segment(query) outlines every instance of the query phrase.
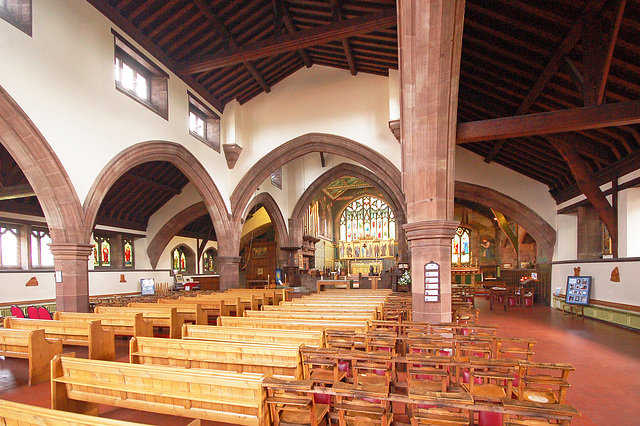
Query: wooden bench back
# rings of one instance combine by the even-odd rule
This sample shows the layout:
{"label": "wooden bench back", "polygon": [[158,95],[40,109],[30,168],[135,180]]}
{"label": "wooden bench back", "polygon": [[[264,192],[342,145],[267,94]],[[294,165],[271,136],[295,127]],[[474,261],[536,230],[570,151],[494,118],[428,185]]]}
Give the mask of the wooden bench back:
{"label": "wooden bench back", "polygon": [[[264,299],[264,295],[260,294],[241,294],[219,293],[215,293],[213,294],[197,294],[195,298],[196,302],[201,303],[222,301],[226,305],[235,308],[235,312],[239,312],[238,316],[241,316],[243,310],[258,310],[261,306],[265,304]],[[181,299],[195,299],[193,298],[181,297]],[[226,312],[224,315],[228,315]]]}
{"label": "wooden bench back", "polygon": [[286,309],[279,309],[281,310],[265,311],[245,311],[245,317],[262,318],[280,318],[303,319],[312,319],[338,321],[348,320],[363,321],[372,320],[376,318],[375,313],[351,313],[347,312],[343,313],[319,311],[290,311]]}
{"label": "wooden bench back", "polygon": [[[56,409],[98,415],[98,403],[132,409],[242,425],[252,425],[265,426],[270,424],[268,413],[265,408],[266,392],[261,386],[265,375],[207,370],[175,368],[163,366],[130,364],[115,362],[80,359],[58,355],[52,362],[52,408]],[[164,342],[174,341],[165,339]]]}
{"label": "wooden bench back", "polygon": [[61,339],[46,339],[44,330],[40,329],[36,330],[4,329],[0,329],[0,355],[2,356],[15,358],[28,359],[29,363],[29,386],[48,381],[50,377],[50,361],[56,355],[62,354],[63,347]]}
{"label": "wooden bench back", "polygon": [[295,319],[260,318],[242,317],[218,317],[218,325],[237,327],[250,327],[279,329],[324,331],[328,328],[333,329],[340,329],[363,333],[368,330],[368,325],[367,321],[351,321]]}
{"label": "wooden bench back", "polygon": [[4,400],[0,400],[0,424],[5,425],[38,426],[58,426],[62,425],[71,426],[144,426],[143,424],[130,422],[121,420],[105,419],[99,417],[67,412]]}
{"label": "wooden bench back", "polygon": [[232,327],[220,326],[214,327],[185,324],[182,329],[182,339],[190,339],[228,341],[269,344],[271,343],[285,345],[303,345],[313,347],[324,347],[324,333],[320,331],[290,330],[259,328]]}
{"label": "wooden bench back", "polygon": [[79,322],[48,320],[28,319],[23,319],[11,317],[7,317],[4,321],[4,327],[8,329],[15,329],[32,330],[43,329],[47,338],[56,339],[60,339],[64,345],[88,346],[89,358],[94,359],[111,360],[115,359],[115,336],[112,328],[108,327],[104,328],[99,320],[88,322]]}
{"label": "wooden bench back", "polygon": [[280,375],[298,378],[302,378],[302,368],[300,352],[300,346],[269,344],[234,342],[218,342],[203,340],[189,340],[146,338],[132,338],[130,342],[130,363],[135,364],[168,365],[178,367],[254,373],[259,373],[271,375]]}
{"label": "wooden bench back", "polygon": [[257,307],[257,303],[254,298],[252,302],[250,297],[247,304],[243,303],[242,298],[238,296],[232,296],[221,294],[214,294],[212,295],[203,295],[199,297],[188,297],[182,296],[178,299],[159,299],[157,303],[164,304],[171,304],[176,305],[180,303],[191,304],[201,304],[202,310],[206,311],[207,315],[218,316],[228,316],[232,313],[240,317],[248,303],[248,309],[251,309],[253,303]]}
{"label": "wooden bench back", "polygon": [[136,308],[142,308],[149,311],[155,309],[163,310],[167,307],[175,307],[178,313],[182,315],[185,321],[191,321],[201,325],[208,325],[208,317],[207,312],[203,310],[201,305],[197,303],[189,303],[181,302],[176,299],[160,299],[164,302],[157,301],[160,303],[149,303],[139,302],[129,303],[129,307]]}
{"label": "wooden bench back", "polygon": [[117,307],[97,306],[94,312],[101,314],[134,314],[138,313],[142,314],[145,319],[151,322],[154,327],[169,327],[170,338],[181,338],[181,328],[184,323],[184,319],[183,315],[179,314],[176,307],[167,306],[163,306],[153,303],[146,303],[141,307]]}
{"label": "wooden bench back", "polygon": [[54,320],[73,322],[83,322],[88,323],[92,321],[99,320],[103,326],[111,327],[116,335],[129,336],[153,337],[153,323],[149,320],[144,318],[142,313],[86,313],[66,312],[58,311],[54,313]]}

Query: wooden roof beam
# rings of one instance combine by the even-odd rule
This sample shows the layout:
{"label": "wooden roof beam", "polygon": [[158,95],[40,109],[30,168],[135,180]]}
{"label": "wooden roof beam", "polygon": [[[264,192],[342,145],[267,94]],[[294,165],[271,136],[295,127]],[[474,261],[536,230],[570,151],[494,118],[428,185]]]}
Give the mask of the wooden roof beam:
{"label": "wooden roof beam", "polygon": [[[348,38],[343,38],[341,41],[343,48],[351,74],[355,76],[358,71],[356,66],[352,47],[350,42]],[[344,13],[341,6],[341,0],[329,0],[332,10],[333,22],[340,22],[345,20]]]}
{"label": "wooden roof beam", "polygon": [[[280,3],[280,7],[282,14],[282,18],[288,33],[292,34],[297,32],[297,29],[294,23],[289,10],[283,0],[275,0]],[[297,49],[298,54],[307,68],[310,68],[313,64],[308,53],[305,49]]]}
{"label": "wooden roof beam", "polygon": [[36,195],[30,184],[22,184],[20,185],[8,186],[0,187],[0,200],[7,200],[14,199],[31,197]]}
{"label": "wooden roof beam", "polygon": [[271,39],[244,46],[210,56],[206,59],[183,62],[177,67],[182,74],[195,74],[244,62],[284,53],[343,39],[344,38],[368,33],[379,29],[397,25],[396,8],[324,26],[317,27],[282,36],[277,39]]}
{"label": "wooden roof beam", "polygon": [[[582,35],[585,20],[592,14],[600,10],[606,2],[606,0],[591,0],[585,7],[582,13],[556,51],[551,59],[530,90],[515,114],[520,115],[525,114],[537,99],[553,76],[555,75],[562,60],[576,45]],[[491,151],[484,161],[489,164],[501,148],[504,142],[497,141]]]}
{"label": "wooden roof beam", "polygon": [[[232,48],[237,48],[238,44],[233,37],[227,30],[224,25],[216,15],[203,0],[193,0],[193,1],[201,12],[205,15],[206,19],[213,25],[216,31],[224,40],[225,44],[229,44]],[[247,61],[242,61],[243,66],[244,66],[254,79],[267,94],[271,91],[269,86],[257,70],[254,65]]]}
{"label": "wooden roof beam", "polygon": [[458,144],[540,135],[569,132],[608,127],[632,125],[640,123],[640,101],[629,101],[603,105],[570,109],[518,116],[463,123],[458,124],[457,139]]}
{"label": "wooden roof beam", "polygon": [[618,248],[617,215],[614,209],[589,172],[585,162],[573,148],[577,141],[572,140],[574,135],[567,134],[560,137],[555,136],[549,137],[549,139],[567,163],[579,189],[587,198],[596,210],[609,232],[612,242],[612,253],[614,257],[618,258]]}

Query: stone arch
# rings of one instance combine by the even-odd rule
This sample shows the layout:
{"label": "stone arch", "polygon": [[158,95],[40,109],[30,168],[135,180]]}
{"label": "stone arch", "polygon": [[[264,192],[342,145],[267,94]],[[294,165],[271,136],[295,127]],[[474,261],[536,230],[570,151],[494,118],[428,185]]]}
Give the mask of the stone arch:
{"label": "stone arch", "polygon": [[53,243],[58,244],[88,244],[89,238],[85,237],[82,205],[68,175],[54,151],[27,115],[0,85],[0,141],[18,164],[29,182],[36,195],[44,213]]}
{"label": "stone arch", "polygon": [[392,209],[396,217],[398,241],[401,254],[407,253],[407,248],[404,236],[403,226],[406,222],[406,204],[403,193],[400,188],[400,181],[387,180],[387,176],[379,176],[364,167],[347,163],[342,163],[337,165],[320,176],[306,189],[299,199],[295,206],[291,215],[290,224],[290,245],[295,246],[295,241],[301,241],[302,235],[302,216],[305,210],[305,207],[309,205],[313,199],[323,188],[336,179],[346,175],[358,178],[371,184],[381,192]]}
{"label": "stone arch", "polygon": [[258,204],[262,204],[269,215],[272,221],[279,247],[288,241],[288,233],[287,226],[281,211],[277,203],[270,194],[266,192],[262,192],[252,199],[243,214],[249,211]]}
{"label": "stone arch", "polygon": [[173,164],[190,180],[202,198],[207,210],[211,217],[218,241],[220,254],[229,255],[233,252],[233,233],[229,221],[229,215],[224,201],[210,175],[193,154],[180,144],[164,141],[151,141],[136,144],[122,151],[106,165],[90,189],[85,202],[85,208],[86,238],[88,239],[93,228],[99,208],[110,187],[128,170],[142,163],[153,161],[165,161]]}
{"label": "stone arch", "polygon": [[203,201],[199,202],[181,211],[164,224],[160,230],[156,234],[147,248],[147,252],[152,268],[156,268],[159,261],[160,257],[171,240],[175,235],[183,229],[185,225],[209,213]]}
{"label": "stone arch", "polygon": [[537,243],[537,256],[540,262],[546,263],[551,262],[553,255],[556,239],[556,230],[534,211],[520,202],[512,198],[493,189],[469,183],[456,181],[454,197],[460,199],[466,200],[492,208],[506,215],[524,227],[531,235]]}
{"label": "stone arch", "polygon": [[[197,260],[197,256],[194,250],[187,245],[183,243],[179,243],[171,249],[171,257],[173,263],[173,254],[175,250],[181,248],[185,255],[186,267],[186,274],[192,274],[196,273],[197,267],[196,268]],[[173,271],[173,264],[171,264],[171,268]]]}
{"label": "stone arch", "polygon": [[400,186],[401,178],[400,172],[395,165],[378,152],[364,145],[350,139],[335,135],[319,133],[310,133],[295,138],[286,142],[273,150],[259,160],[245,175],[236,186],[231,196],[231,205],[234,216],[234,220],[238,220],[239,212],[244,212],[255,190],[275,170],[295,159],[310,153],[318,152],[339,155],[359,163],[371,171],[383,181],[387,183],[391,188],[398,189],[397,194],[402,193]]}

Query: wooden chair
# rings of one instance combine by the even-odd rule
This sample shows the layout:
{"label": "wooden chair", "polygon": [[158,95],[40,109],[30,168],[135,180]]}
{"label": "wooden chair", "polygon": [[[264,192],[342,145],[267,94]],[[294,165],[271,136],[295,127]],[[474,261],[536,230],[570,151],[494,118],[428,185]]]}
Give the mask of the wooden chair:
{"label": "wooden chair", "polygon": [[575,370],[573,366],[569,364],[559,363],[541,363],[537,362],[521,361],[519,364],[519,381],[517,389],[515,393],[518,399],[542,404],[565,404],[566,397],[566,393],[570,385],[568,381],[568,376],[570,372]]}
{"label": "wooden chair", "polygon": [[313,380],[285,380],[278,378],[269,377],[264,379],[263,386],[267,388],[268,392],[267,403],[270,409],[273,425],[278,426],[290,426],[301,425],[318,426],[329,411],[329,405],[316,403],[312,395],[308,393],[313,387]]}
{"label": "wooden chair", "polygon": [[503,338],[501,337],[496,339],[496,359],[514,359],[531,361],[534,354],[533,346],[536,342],[536,340],[529,338]]}
{"label": "wooden chair", "polygon": [[332,385],[343,380],[347,375],[347,371],[341,371],[339,367],[339,358],[337,350],[303,347],[301,350],[303,361],[304,378],[311,380],[315,383],[326,385]]}
{"label": "wooden chair", "polygon": [[502,398],[506,398],[511,396],[513,391],[513,382],[515,379],[515,372],[517,367],[515,362],[507,360],[472,359],[461,369],[462,377],[458,376],[458,382],[463,389],[471,394],[475,401],[481,401],[493,403],[500,403]]}
{"label": "wooden chair", "polygon": [[411,418],[411,426],[426,425],[440,425],[463,426],[471,424],[470,423],[469,413],[451,411],[451,410],[443,408],[434,408],[418,409],[413,412]]}

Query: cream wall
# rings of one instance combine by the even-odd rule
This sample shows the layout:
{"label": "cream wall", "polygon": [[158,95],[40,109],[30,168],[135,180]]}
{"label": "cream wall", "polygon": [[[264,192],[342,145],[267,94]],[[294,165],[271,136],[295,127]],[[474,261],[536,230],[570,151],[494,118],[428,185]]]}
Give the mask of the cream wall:
{"label": "cream wall", "polygon": [[242,138],[243,150],[238,161],[231,174],[232,185],[235,185],[258,160],[280,145],[296,137],[313,132],[333,134],[354,140],[379,152],[400,168],[400,146],[388,129],[389,111],[389,87],[387,78],[361,73],[354,77],[348,71],[314,65],[312,68],[303,68],[274,86],[269,94],[261,94],[241,107]]}
{"label": "cream wall", "polygon": [[[223,156],[188,134],[188,87],[173,74],[169,73],[169,122],[115,89],[114,76],[114,43],[111,29],[116,27],[85,0],[33,0],[33,37],[29,37],[4,21],[0,20],[0,49],[4,62],[0,69],[0,85],[13,97],[34,123],[57,154],[70,177],[81,202],[85,199],[92,184],[107,162],[124,149],[137,143],[152,140],[177,142],[193,153],[211,174],[224,199],[228,199],[230,191],[226,162]],[[117,30],[123,37],[125,32]]]}

